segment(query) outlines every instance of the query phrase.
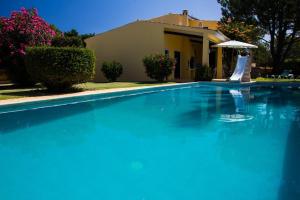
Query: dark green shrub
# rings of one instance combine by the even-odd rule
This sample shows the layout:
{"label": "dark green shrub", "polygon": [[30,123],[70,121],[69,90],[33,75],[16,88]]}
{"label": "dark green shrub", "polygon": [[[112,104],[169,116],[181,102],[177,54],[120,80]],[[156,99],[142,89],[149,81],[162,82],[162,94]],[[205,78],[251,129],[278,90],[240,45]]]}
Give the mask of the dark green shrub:
{"label": "dark green shrub", "polygon": [[213,77],[213,73],[211,68],[205,65],[203,65],[196,69],[195,80],[196,81],[211,81]]}
{"label": "dark green shrub", "polygon": [[166,55],[161,54],[158,54],[154,55],[147,56],[143,59],[144,67],[145,65],[147,75],[152,79],[154,79],[161,82],[165,80],[171,75],[175,65],[175,60]]}
{"label": "dark green shrub", "polygon": [[27,67],[26,69],[24,58],[25,60],[25,56],[21,57],[15,58],[15,60],[9,64],[9,76],[11,80],[15,84],[23,86],[34,86],[36,83],[33,78],[32,78],[28,72]]}
{"label": "dark green shrub", "polygon": [[27,52],[25,62],[26,60],[26,67],[28,71],[31,76],[35,81],[40,82],[50,90],[57,91],[69,89],[73,84],[77,84],[86,82],[92,79],[94,75],[95,71],[95,57],[92,51],[87,49],[66,47],[65,48],[51,47],[35,47],[26,49]]}
{"label": "dark green shrub", "polygon": [[294,75],[300,75],[300,59],[286,59],[282,67],[281,71],[286,70],[291,70]]}
{"label": "dark green shrub", "polygon": [[52,40],[52,46],[57,47],[84,47],[84,45],[82,39],[79,37],[74,36],[70,37],[58,36],[59,37],[54,37]]}
{"label": "dark green shrub", "polygon": [[101,69],[103,73],[108,80],[112,82],[116,81],[118,77],[122,74],[123,70],[122,64],[118,62],[114,61],[110,62],[104,62]]}

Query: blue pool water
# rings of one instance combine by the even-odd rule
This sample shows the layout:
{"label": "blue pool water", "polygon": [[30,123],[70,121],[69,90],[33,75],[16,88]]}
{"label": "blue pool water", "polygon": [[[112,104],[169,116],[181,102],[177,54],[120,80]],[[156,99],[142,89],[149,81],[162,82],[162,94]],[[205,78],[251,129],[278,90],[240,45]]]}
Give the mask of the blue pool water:
{"label": "blue pool water", "polygon": [[254,86],[256,87],[230,88],[213,86],[193,85],[193,86],[150,93],[130,95],[117,98],[104,98],[97,100],[75,103],[51,107],[49,102],[45,108],[29,109],[13,110],[0,113],[0,200],[7,200],[202,200],[300,200],[300,88]]}

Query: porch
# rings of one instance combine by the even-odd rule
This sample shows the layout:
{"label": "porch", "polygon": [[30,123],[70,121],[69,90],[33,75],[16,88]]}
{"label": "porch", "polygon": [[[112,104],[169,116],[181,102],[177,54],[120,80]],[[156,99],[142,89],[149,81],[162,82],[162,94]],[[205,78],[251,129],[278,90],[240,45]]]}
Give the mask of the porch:
{"label": "porch", "polygon": [[165,54],[169,55],[170,57],[175,58],[177,62],[175,68],[174,73],[171,75],[170,80],[174,79],[182,81],[194,81],[197,68],[205,65],[210,67],[214,73],[214,78],[222,79],[222,48],[212,48],[213,45],[222,41],[222,39],[218,38],[218,32],[209,30],[201,29],[196,29],[196,31],[183,30],[175,29],[165,29],[164,34],[164,40]]}

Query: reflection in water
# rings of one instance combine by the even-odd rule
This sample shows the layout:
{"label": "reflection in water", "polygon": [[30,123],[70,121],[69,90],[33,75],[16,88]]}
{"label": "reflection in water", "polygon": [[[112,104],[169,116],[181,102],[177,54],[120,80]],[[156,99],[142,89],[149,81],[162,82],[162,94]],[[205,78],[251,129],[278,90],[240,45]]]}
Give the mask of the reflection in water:
{"label": "reflection in water", "polygon": [[284,160],[282,176],[281,185],[279,193],[279,200],[299,200],[300,198],[300,110],[297,111],[295,119],[292,122],[291,127],[289,131],[286,145],[285,156]]}
{"label": "reflection in water", "polygon": [[175,124],[180,127],[185,128],[195,128],[201,130],[200,128],[205,128],[209,123],[213,123],[218,115],[219,116],[222,113],[231,113],[234,109],[234,105],[230,96],[230,95],[226,89],[220,87],[216,88],[212,87],[204,88],[200,87],[195,89],[196,90],[191,91],[190,98],[185,101],[184,104],[188,104],[189,110],[185,109],[181,112],[179,112]]}
{"label": "reflection in water", "polygon": [[221,114],[220,121],[225,122],[240,122],[253,119],[253,116],[252,116],[248,114],[249,110],[250,93],[250,87],[246,88],[236,89],[230,89],[229,92],[232,96],[233,100],[234,100],[235,112],[230,114]]}
{"label": "reflection in water", "polygon": [[[43,107],[39,109],[30,109],[22,111],[12,112],[0,114],[0,134],[10,133],[16,130],[21,129],[27,128],[49,123],[49,122],[62,120],[65,118],[74,116],[79,115],[90,112],[92,115],[92,111],[113,105],[118,103],[124,100],[121,98],[112,98],[114,99],[86,102],[75,104],[67,104],[55,106]],[[133,96],[128,96],[127,99],[135,98]]]}
{"label": "reflection in water", "polygon": [[[300,200],[300,95],[299,90],[276,87],[270,93],[270,88],[253,88],[252,94],[248,93],[243,93],[239,90],[231,90],[229,91],[234,99],[235,111],[237,113],[248,114],[252,120],[244,123],[246,130],[241,130],[241,126],[230,126],[226,129],[222,129],[219,133],[219,138],[220,156],[227,162],[233,163],[244,169],[251,170],[257,170],[260,174],[264,169],[264,173],[269,174],[268,166],[272,166],[274,171],[274,166],[278,165],[276,170],[280,173],[282,167],[282,177],[278,176],[270,176],[269,181],[278,182],[279,193],[278,194],[278,200]],[[279,152],[285,152],[282,156],[282,165],[278,164],[278,157],[272,157],[281,153]],[[261,148],[260,140],[263,141],[268,140],[268,144]],[[286,141],[286,145],[282,146],[282,141]],[[227,115],[229,119],[233,115]],[[274,135],[270,139],[269,135]],[[281,109],[283,107],[286,109]]]}
{"label": "reflection in water", "polygon": [[0,114],[0,121],[4,125],[0,126],[0,134],[8,133],[18,129],[22,129],[35,126],[36,125],[45,123],[49,123],[49,121],[57,120],[60,119],[75,115],[84,112],[91,111],[94,107],[89,104],[77,104],[73,105],[70,105],[54,107],[32,110],[16,112],[13,112],[5,114]]}
{"label": "reflection in water", "polygon": [[[20,199],[24,200],[24,194],[30,193],[31,199],[85,199],[88,195],[89,199],[183,199],[195,200],[202,199],[219,200],[225,198],[229,200],[292,200],[299,199],[300,137],[300,91],[292,88],[272,88],[256,87],[235,89],[229,88],[203,86],[151,94],[73,105],[0,115],[0,156],[5,162],[0,163],[0,194],[3,199],[16,199],[12,195],[19,195]],[[48,196],[44,198],[40,198],[41,193]],[[231,120],[236,123],[226,123]],[[55,194],[51,198],[48,194]]]}

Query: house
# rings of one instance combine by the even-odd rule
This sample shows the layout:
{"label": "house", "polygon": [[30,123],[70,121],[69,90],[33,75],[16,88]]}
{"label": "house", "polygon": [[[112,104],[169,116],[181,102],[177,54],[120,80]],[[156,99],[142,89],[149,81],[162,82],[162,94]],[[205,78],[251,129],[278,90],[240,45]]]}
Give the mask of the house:
{"label": "house", "polygon": [[123,73],[119,80],[122,81],[147,81],[151,80],[146,75],[142,60],[146,55],[158,53],[164,53],[176,59],[177,63],[173,74],[170,78],[175,80],[186,81],[192,81],[195,77],[195,67],[202,65],[207,65],[216,70],[216,78],[222,78],[222,48],[211,48],[211,46],[217,43],[223,42],[229,40],[226,36],[217,30],[218,26],[217,21],[212,21],[200,20],[189,15],[186,9],[180,14],[169,14],[159,17],[147,20],[139,20],[117,28],[94,36],[86,40],[87,48],[94,50],[96,57],[96,74],[95,81],[106,81],[101,71],[103,61],[110,61],[114,60],[120,62],[123,66]]}

